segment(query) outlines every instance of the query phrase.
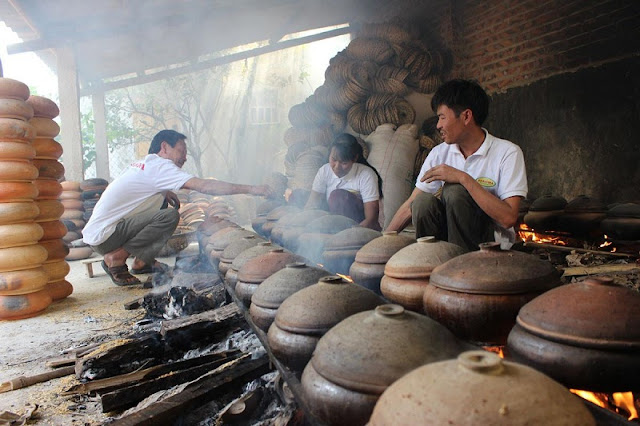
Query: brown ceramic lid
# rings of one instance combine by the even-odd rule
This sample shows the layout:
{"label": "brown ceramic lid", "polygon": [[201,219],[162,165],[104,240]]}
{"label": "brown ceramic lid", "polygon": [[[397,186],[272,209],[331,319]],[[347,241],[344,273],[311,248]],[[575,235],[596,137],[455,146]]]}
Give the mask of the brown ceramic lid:
{"label": "brown ceramic lid", "polygon": [[212,234],[209,241],[212,246],[213,250],[220,251],[222,252],[228,245],[234,241],[239,240],[247,236],[251,235],[255,236],[258,235],[251,231],[242,228],[238,228],[223,235],[219,238],[214,239]]}
{"label": "brown ceramic lid", "polygon": [[270,211],[267,215],[267,221],[277,221],[283,216],[290,213],[296,212],[301,210],[299,207],[287,205],[288,206],[281,206],[274,209]]}
{"label": "brown ceramic lid", "polygon": [[355,260],[357,262],[368,264],[384,264],[397,252],[407,246],[416,242],[416,239],[404,235],[400,235],[395,231],[383,231],[381,236],[367,243],[357,252]]}
{"label": "brown ceramic lid", "polygon": [[562,385],[541,373],[529,367],[500,359],[496,354],[484,351],[469,351],[461,354],[455,359],[431,363],[412,371],[395,382],[382,394],[375,407],[369,422],[370,426],[391,425],[403,426],[416,424],[416,419],[429,419],[429,424],[482,425],[503,425],[515,426],[526,425],[581,426],[596,425],[595,421],[583,402]]}
{"label": "brown ceramic lid", "polygon": [[458,292],[478,294],[519,294],[551,289],[559,284],[559,274],[550,262],[542,260],[533,255],[511,250],[502,250],[498,242],[480,243],[480,250],[462,255],[452,259],[434,269],[430,278],[430,284],[443,289]]}
{"label": "brown ceramic lid", "polygon": [[544,293],[522,307],[517,318],[517,323],[527,331],[546,339],[576,346],[609,349],[640,349],[640,293],[623,286],[615,285],[611,278],[600,277],[561,286]]}
{"label": "brown ceramic lid", "polygon": [[318,342],[311,362],[316,371],[328,380],[345,388],[369,394],[380,394],[393,382],[410,371],[422,365],[455,357],[464,350],[459,340],[443,325],[425,316],[405,310],[402,306],[393,304],[379,305],[373,310],[358,313],[345,319],[329,330]]}
{"label": "brown ceramic lid", "polygon": [[374,239],[382,236],[381,232],[364,227],[358,226],[354,226],[354,227],[341,231],[336,234],[330,239],[329,239],[325,245],[325,250],[358,250],[363,246]]}
{"label": "brown ceramic lid", "polygon": [[263,254],[267,253],[275,248],[281,248],[281,247],[270,242],[264,241],[260,241],[257,245],[246,250],[242,252],[234,258],[230,268],[237,271],[248,261]]}
{"label": "brown ceramic lid", "polygon": [[459,246],[445,241],[441,241],[431,236],[418,238],[416,243],[409,245],[392,255],[386,264],[384,274],[394,278],[409,279],[414,279],[429,278],[434,268],[457,256],[463,255],[467,251]]}
{"label": "brown ceramic lid", "polygon": [[282,206],[283,200],[279,199],[268,199],[257,205],[256,210],[256,215],[262,215],[262,214],[266,215],[275,209]]}
{"label": "brown ceramic lid", "polygon": [[626,203],[622,204],[618,204],[610,208],[607,212],[607,217],[615,217],[636,218],[640,218],[640,205],[632,203]]}
{"label": "brown ceramic lid", "polygon": [[286,266],[286,264],[297,262],[304,262],[305,259],[290,252],[286,252],[281,248],[276,248],[271,250],[267,253],[256,257],[246,262],[238,271],[238,280],[247,283],[260,283],[273,274]]}
{"label": "brown ceramic lid", "polygon": [[338,276],[328,276],[320,279],[318,283],[305,288],[288,297],[280,306],[276,314],[275,323],[281,329],[292,333],[321,335],[342,320],[356,313],[373,309],[378,305],[382,304],[383,300],[373,292],[355,284],[349,282]]}
{"label": "brown ceramic lid", "polygon": [[257,244],[261,242],[265,242],[264,238],[261,238],[256,235],[249,235],[238,240],[231,242],[223,251],[220,257],[220,261],[230,263],[241,253],[246,250],[257,245]]}
{"label": "brown ceramic lid", "polygon": [[599,201],[589,197],[585,195],[580,195],[574,199],[567,204],[564,209],[566,213],[573,212],[606,212],[607,208],[605,204]]}
{"label": "brown ceramic lid", "polygon": [[234,225],[223,228],[218,230],[208,237],[207,242],[207,244],[213,245],[214,242],[220,239],[225,235],[230,232],[234,231],[238,229],[242,229],[240,227],[234,224]]}
{"label": "brown ceramic lid", "polygon": [[357,225],[357,222],[350,218],[340,215],[327,215],[320,217],[313,220],[307,224],[305,224],[304,233],[311,233],[334,234]]}
{"label": "brown ceramic lid", "polygon": [[568,202],[562,197],[549,195],[545,195],[538,198],[529,206],[529,211],[548,211],[563,210]]}
{"label": "brown ceramic lid", "polygon": [[263,281],[258,287],[252,297],[252,302],[259,306],[272,309],[277,309],[287,297],[304,288],[317,283],[320,278],[331,275],[328,271],[318,268],[309,266],[301,262],[287,264],[285,268],[278,271]]}

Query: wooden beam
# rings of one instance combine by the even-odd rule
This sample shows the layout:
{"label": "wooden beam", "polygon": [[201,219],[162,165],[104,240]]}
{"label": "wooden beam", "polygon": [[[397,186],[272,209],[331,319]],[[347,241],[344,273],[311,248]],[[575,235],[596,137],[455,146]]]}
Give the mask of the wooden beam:
{"label": "wooden beam", "polygon": [[599,274],[622,273],[634,271],[640,271],[640,265],[634,263],[632,264],[618,264],[606,265],[588,266],[568,267],[563,270],[563,276],[567,277],[574,276],[590,275]]}
{"label": "wooden beam", "polygon": [[97,92],[92,95],[92,103],[95,126],[94,131],[94,137],[96,157],[96,177],[106,179],[108,182],[110,179],[109,156],[106,123],[105,99],[104,92]]}

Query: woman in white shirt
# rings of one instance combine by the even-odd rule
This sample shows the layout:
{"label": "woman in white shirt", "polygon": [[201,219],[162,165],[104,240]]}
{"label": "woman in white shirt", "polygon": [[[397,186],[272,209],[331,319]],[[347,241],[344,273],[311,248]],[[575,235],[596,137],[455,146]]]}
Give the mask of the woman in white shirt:
{"label": "woman in white shirt", "polygon": [[377,230],[381,230],[378,218],[382,181],[376,170],[370,166],[364,157],[362,147],[352,135],[344,133],[337,136],[330,148],[329,162],[319,169],[314,180],[310,197],[306,204],[304,209],[319,208],[328,209],[331,213],[343,215],[352,218],[362,226]]}

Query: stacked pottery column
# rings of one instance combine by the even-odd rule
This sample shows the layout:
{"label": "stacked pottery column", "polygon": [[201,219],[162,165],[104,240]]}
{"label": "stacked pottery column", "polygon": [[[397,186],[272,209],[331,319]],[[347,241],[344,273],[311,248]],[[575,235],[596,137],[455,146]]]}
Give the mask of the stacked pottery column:
{"label": "stacked pottery column", "polygon": [[31,163],[36,154],[31,142],[37,133],[34,128],[28,121],[33,117],[33,108],[26,102],[30,94],[28,87],[22,82],[6,78],[0,78],[0,319],[18,319],[38,315],[51,304],[52,299],[46,286],[48,277],[42,265],[47,258],[47,250],[37,243],[43,235],[43,228],[34,221],[40,212],[34,200],[38,194],[38,189],[33,182],[38,176],[38,169]]}
{"label": "stacked pottery column", "polygon": [[65,259],[70,250],[62,239],[67,232],[67,228],[60,220],[65,208],[59,199],[62,191],[62,186],[58,181],[63,178],[65,170],[63,165],[57,160],[62,154],[62,147],[54,139],[60,132],[59,125],[52,119],[58,116],[59,112],[58,106],[52,101],[46,98],[38,96],[31,96],[27,102],[34,108],[34,116],[30,121],[36,131],[36,137],[33,144],[37,154],[33,161],[39,172],[39,176],[34,182],[39,191],[36,201],[40,211],[35,221],[43,228],[44,233],[39,243],[47,252],[47,257],[43,266],[48,275],[47,288],[53,300],[58,300],[68,297],[73,291],[73,287],[65,278],[71,269]]}

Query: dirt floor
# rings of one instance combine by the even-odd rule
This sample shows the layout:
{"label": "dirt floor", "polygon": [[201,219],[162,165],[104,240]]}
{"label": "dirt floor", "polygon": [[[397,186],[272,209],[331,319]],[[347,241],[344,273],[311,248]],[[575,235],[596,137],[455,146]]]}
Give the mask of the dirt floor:
{"label": "dirt floor", "polygon": [[[118,287],[113,284],[97,262],[93,264],[94,278],[87,276],[86,266],[79,261],[70,261],[71,271],[66,278],[74,287],[73,293],[68,297],[51,305],[44,313],[36,317],[15,321],[0,321],[0,384],[19,376],[29,376],[51,371],[45,364],[50,358],[60,357],[64,351],[93,343],[98,343],[131,333],[136,324],[144,315],[144,310],[124,310],[123,304],[142,296],[149,291],[140,285],[128,287]],[[35,421],[29,424],[56,425],[99,425],[109,417],[101,413],[100,404],[96,401],[58,395],[63,391],[79,381],[72,375],[0,394],[0,414],[5,410],[22,416],[34,404],[39,405],[33,416]],[[175,258],[162,258],[163,262],[173,265]],[[139,276],[143,281],[147,276]]]}

